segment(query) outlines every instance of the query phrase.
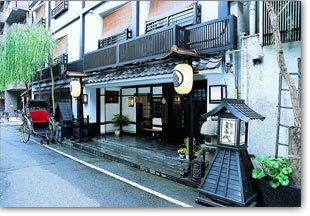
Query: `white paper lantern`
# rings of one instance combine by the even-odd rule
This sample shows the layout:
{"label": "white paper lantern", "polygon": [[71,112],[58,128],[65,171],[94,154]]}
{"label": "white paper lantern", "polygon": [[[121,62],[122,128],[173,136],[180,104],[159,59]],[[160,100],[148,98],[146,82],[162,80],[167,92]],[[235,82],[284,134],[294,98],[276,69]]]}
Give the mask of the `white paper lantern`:
{"label": "white paper lantern", "polygon": [[72,80],[70,83],[70,90],[71,96],[76,98],[80,96],[81,92],[81,84],[79,80]]}
{"label": "white paper lantern", "polygon": [[193,70],[191,66],[187,64],[179,64],[174,68],[173,73],[173,78],[175,91],[179,94],[188,94],[192,90],[193,82]]}

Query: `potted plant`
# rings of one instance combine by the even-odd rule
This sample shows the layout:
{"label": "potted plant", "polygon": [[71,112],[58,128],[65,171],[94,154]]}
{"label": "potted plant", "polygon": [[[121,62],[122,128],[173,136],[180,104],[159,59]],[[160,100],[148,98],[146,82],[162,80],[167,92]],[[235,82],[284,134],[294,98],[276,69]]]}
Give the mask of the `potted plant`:
{"label": "potted plant", "polygon": [[121,126],[128,126],[130,121],[129,122],[129,117],[125,115],[117,114],[115,114],[112,119],[112,122],[114,126],[114,127],[118,128],[115,131],[115,135],[118,136],[120,135],[121,131]]}
{"label": "potted plant", "polygon": [[258,193],[258,206],[273,207],[296,207],[300,206],[300,189],[289,187],[289,175],[293,172],[292,168],[288,166],[288,158],[284,157],[273,158],[265,156],[256,156],[255,160],[257,167],[252,170],[252,176],[254,179],[258,179]]}
{"label": "potted plant", "polygon": [[186,148],[182,147],[178,149],[179,158],[181,159],[185,159],[186,152]]}
{"label": "potted plant", "polygon": [[[184,142],[182,146],[178,151],[178,152],[180,155],[179,151],[183,153],[185,155],[186,159],[189,159],[189,137],[188,137],[184,139]],[[196,153],[199,152],[200,148],[199,144],[198,146],[196,140],[194,137],[193,142],[193,146],[194,154],[196,157]]]}

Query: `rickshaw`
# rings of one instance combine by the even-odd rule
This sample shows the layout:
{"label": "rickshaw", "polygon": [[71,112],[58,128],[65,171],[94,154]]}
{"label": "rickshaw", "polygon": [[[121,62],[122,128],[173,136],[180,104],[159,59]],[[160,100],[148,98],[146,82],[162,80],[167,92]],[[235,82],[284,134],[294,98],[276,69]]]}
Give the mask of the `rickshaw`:
{"label": "rickshaw", "polygon": [[28,143],[30,138],[30,135],[33,135],[39,137],[42,145],[45,141],[48,145],[51,142],[54,136],[55,132],[55,124],[54,119],[50,116],[49,111],[49,106],[47,101],[43,100],[29,100],[26,106],[26,111],[22,116],[23,123],[22,124],[23,141],[24,143]]}

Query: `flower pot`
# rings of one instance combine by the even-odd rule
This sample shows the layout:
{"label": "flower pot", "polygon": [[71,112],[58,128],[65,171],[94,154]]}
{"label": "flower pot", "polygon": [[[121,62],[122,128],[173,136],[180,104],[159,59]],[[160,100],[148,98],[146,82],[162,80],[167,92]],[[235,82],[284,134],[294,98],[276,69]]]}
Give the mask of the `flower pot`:
{"label": "flower pot", "polygon": [[258,206],[263,207],[300,207],[301,205],[301,191],[300,189],[287,186],[279,186],[279,187],[275,189],[270,187],[267,179],[265,178],[261,178],[263,179],[258,180],[258,184],[259,188],[258,193]]}
{"label": "flower pot", "polygon": [[179,159],[185,159],[185,154],[179,154]]}
{"label": "flower pot", "polygon": [[119,130],[115,130],[115,134],[117,137],[120,136],[121,131]]}

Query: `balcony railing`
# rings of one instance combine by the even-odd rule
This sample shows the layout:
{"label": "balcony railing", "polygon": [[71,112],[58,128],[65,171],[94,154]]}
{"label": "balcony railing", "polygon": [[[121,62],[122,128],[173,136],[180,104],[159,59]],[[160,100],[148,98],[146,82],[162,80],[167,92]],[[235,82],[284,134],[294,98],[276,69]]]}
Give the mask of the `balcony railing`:
{"label": "balcony railing", "polygon": [[201,22],[201,5],[197,3],[196,3],[191,7],[187,8],[187,9],[171,15],[163,17],[159,19],[147,21],[146,24],[146,33],[147,33],[160,28],[172,25],[178,25],[184,27],[197,24]]}
{"label": "balcony railing", "polygon": [[[297,41],[301,40],[301,1],[273,1],[274,8],[277,15],[279,13],[278,19],[282,43]],[[264,46],[272,45],[273,41],[273,35],[271,23],[266,4],[263,3],[263,19],[262,24],[263,22],[262,33],[262,42]]]}
{"label": "balcony railing", "polygon": [[45,18],[41,18],[37,23],[40,25],[44,26],[45,28],[46,24],[46,19]]}
{"label": "balcony railing", "polygon": [[57,5],[51,12],[52,18],[56,18],[66,11],[68,10],[68,1],[63,1]]}
{"label": "balcony railing", "polygon": [[237,44],[237,18],[234,16],[230,16],[214,20],[186,28],[188,37],[187,40],[187,48],[196,50],[200,54],[207,54],[215,52],[224,51],[230,49],[235,49]]}
{"label": "balcony railing", "polygon": [[106,69],[125,65],[135,63],[140,63],[156,59],[162,57],[170,52],[172,45],[176,45],[181,48],[194,49],[200,54],[204,55],[236,48],[237,40],[236,27],[237,19],[235,16],[231,15],[224,18],[222,18],[185,28],[177,25],[170,26],[155,30],[144,35],[93,51],[84,55],[84,72],[98,71]]}
{"label": "balcony railing", "polygon": [[154,31],[131,40],[123,42],[119,46],[119,64],[126,64],[146,61],[160,57],[166,54],[170,51],[172,45],[176,45],[180,47],[183,47],[185,43],[185,32],[184,28],[174,25]]}
{"label": "balcony railing", "polygon": [[[63,54],[55,58],[54,59],[53,74],[54,78],[60,76],[65,72],[67,71],[68,56],[67,54]],[[50,79],[51,77],[50,71],[50,67],[45,67],[47,68],[42,69],[42,73],[40,70],[36,73],[33,79],[33,82],[38,82],[36,81]],[[40,72],[41,72],[41,76],[40,77]]]}
{"label": "balcony railing", "polygon": [[131,30],[127,29],[125,31],[119,34],[114,35],[107,38],[102,39],[98,40],[98,49],[100,49],[117,43],[130,39],[132,37],[132,33]]}

